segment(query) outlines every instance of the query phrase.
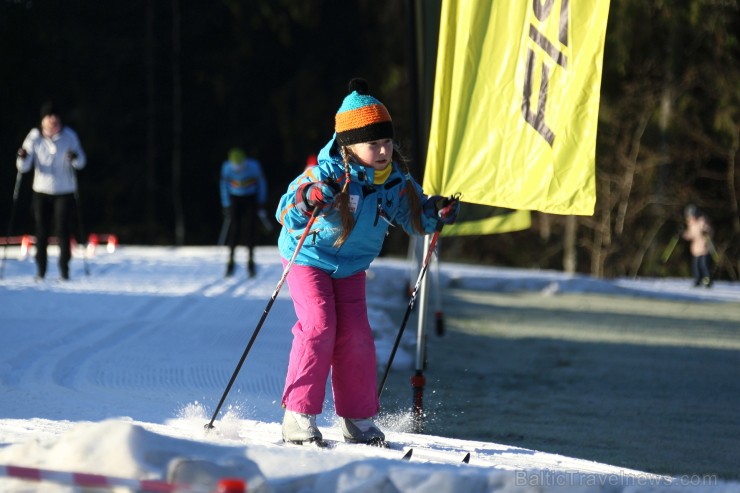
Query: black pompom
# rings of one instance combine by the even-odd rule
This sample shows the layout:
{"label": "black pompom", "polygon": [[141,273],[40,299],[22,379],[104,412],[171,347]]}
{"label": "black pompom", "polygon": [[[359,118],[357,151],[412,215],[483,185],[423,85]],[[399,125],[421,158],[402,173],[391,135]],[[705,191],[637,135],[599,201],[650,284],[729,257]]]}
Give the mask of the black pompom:
{"label": "black pompom", "polygon": [[368,84],[364,79],[360,78],[353,78],[349,83],[349,94],[355,91],[359,94],[367,95],[369,92],[369,88]]}

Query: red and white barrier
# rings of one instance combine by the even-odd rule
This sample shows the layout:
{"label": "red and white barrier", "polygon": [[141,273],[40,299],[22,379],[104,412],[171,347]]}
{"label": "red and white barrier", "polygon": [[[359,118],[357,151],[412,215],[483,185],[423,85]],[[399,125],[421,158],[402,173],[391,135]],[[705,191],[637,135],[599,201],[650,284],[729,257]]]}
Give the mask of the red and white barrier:
{"label": "red and white barrier", "polygon": [[17,245],[21,244],[21,243],[23,236],[0,236],[0,245]]}
{"label": "red and white barrier", "polygon": [[20,245],[20,250],[21,258],[24,258],[28,255],[30,247],[35,241],[35,237],[28,235],[22,235],[20,236],[10,236],[0,237],[0,245],[6,246],[9,245]]}
{"label": "red and white barrier", "polygon": [[[117,236],[113,234],[91,233],[88,237],[87,243],[83,255],[86,257],[93,257],[99,244],[105,243],[107,253],[114,253],[118,247],[119,243]],[[28,235],[9,237],[0,237],[0,245],[20,245],[20,259],[26,259],[30,253],[31,246],[35,244],[36,240],[35,236],[26,234]],[[56,237],[49,237],[49,245],[59,244]],[[76,243],[74,236],[70,240],[73,252],[75,249]]]}
{"label": "red and white barrier", "polygon": [[21,239],[21,258],[26,258],[29,253],[31,243],[32,245],[33,240],[31,236],[27,235],[23,235]]}
{"label": "red and white barrier", "polygon": [[10,465],[0,465],[0,478],[4,477],[29,481],[47,481],[68,486],[73,486],[85,488],[107,488],[124,487],[134,491],[145,492],[202,493],[246,493],[247,489],[245,480],[234,478],[225,478],[219,481],[215,490],[198,485],[175,484],[157,480],[141,480],[92,474],[87,473],[58,471]]}
{"label": "red and white barrier", "polygon": [[116,236],[112,234],[99,234],[93,233],[88,236],[87,253],[88,256],[93,256],[97,247],[100,243],[106,243],[106,251],[113,254],[118,246],[118,240]]}

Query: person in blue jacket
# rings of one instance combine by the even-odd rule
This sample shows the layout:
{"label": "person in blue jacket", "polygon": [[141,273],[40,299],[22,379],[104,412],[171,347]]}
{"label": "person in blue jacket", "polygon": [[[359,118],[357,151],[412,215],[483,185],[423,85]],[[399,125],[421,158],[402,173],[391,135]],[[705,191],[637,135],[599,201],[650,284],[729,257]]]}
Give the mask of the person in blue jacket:
{"label": "person in blue jacket", "polygon": [[296,443],[322,442],[322,435],[316,424],[316,416],[322,412],[327,379],[330,373],[335,407],[345,441],[378,444],[386,438],[374,421],[379,409],[375,345],[367,313],[365,284],[367,268],[379,254],[390,227],[400,226],[410,235],[424,235],[456,219],[459,202],[439,196],[427,197],[411,175],[404,160],[394,145],[394,129],[388,109],[369,93],[367,82],[361,79],[352,79],[349,91],[335,117],[335,135],[318,154],[318,164],[305,169],[289,186],[279,203],[275,216],[282,227],[278,242],[279,251],[286,267],[312,215],[319,212],[287,275],[287,281],[298,320],[292,328],[293,338],[282,402],[285,409],[282,431],[284,441]]}
{"label": "person in blue jacket", "polygon": [[246,234],[246,244],[248,251],[247,270],[249,277],[254,277],[256,270],[254,260],[254,249],[256,237],[256,226],[258,214],[264,215],[264,207],[267,197],[267,183],[260,164],[258,160],[247,157],[245,153],[241,148],[235,147],[229,151],[227,160],[222,164],[220,179],[220,190],[221,202],[225,219],[229,224],[229,233],[228,237],[229,255],[226,271],[226,277],[233,275],[235,267],[234,255],[244,229]]}

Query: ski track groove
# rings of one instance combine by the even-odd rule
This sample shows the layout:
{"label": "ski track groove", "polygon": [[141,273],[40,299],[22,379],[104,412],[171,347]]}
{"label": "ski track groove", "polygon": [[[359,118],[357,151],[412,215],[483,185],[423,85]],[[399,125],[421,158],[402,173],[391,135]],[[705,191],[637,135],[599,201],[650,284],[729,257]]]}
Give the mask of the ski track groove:
{"label": "ski track groove", "polygon": [[[133,332],[144,333],[155,340],[165,340],[169,337],[177,337],[177,325],[180,320],[190,323],[195,319],[203,319],[205,333],[211,332],[215,336],[207,342],[214,346],[225,344],[229,347],[242,348],[254,329],[252,319],[256,322],[258,313],[245,311],[245,306],[228,299],[245,296],[255,284],[248,279],[226,278],[209,282],[188,294],[177,296],[154,296],[130,309],[131,318],[137,320],[128,326]],[[185,368],[167,366],[167,360],[161,361],[155,347],[151,348],[152,354],[129,355],[121,360],[112,347],[103,354],[85,360],[84,348],[75,351],[60,365],[65,368],[69,362],[78,361],[79,368],[86,367],[90,373],[89,384],[103,388],[153,390],[164,387],[179,390],[204,390],[223,389],[228,382],[238,361],[239,352],[235,351],[212,364],[206,360],[201,364],[195,363]],[[259,392],[269,396],[281,396],[283,383],[268,364],[251,357],[242,370],[243,375],[234,382],[233,392]],[[67,385],[81,383],[78,376],[60,373],[60,378]],[[225,314],[236,327],[213,327],[213,320],[223,320]],[[110,346],[116,337],[102,341],[102,347]],[[120,327],[118,331],[126,331],[126,327]],[[155,339],[154,332],[160,332]]]}
{"label": "ski track groove", "polygon": [[[7,380],[9,384],[21,384],[25,382],[51,380],[60,385],[64,385],[68,380],[68,375],[77,371],[80,361],[76,361],[67,357],[70,351],[77,354],[85,354],[76,348],[80,346],[88,347],[98,339],[95,333],[96,329],[92,328],[90,322],[80,322],[76,328],[63,333],[62,337],[54,338],[54,331],[50,330],[44,334],[43,342],[39,343],[37,339],[28,349],[20,352],[16,358],[12,359],[9,363],[13,369],[12,377]],[[66,367],[59,364],[63,361],[71,361]]]}
{"label": "ski track groove", "polygon": [[[79,340],[77,347],[68,352],[53,365],[53,377],[55,382],[64,387],[80,389],[85,382],[89,383],[98,380],[94,377],[101,371],[95,371],[94,367],[97,362],[101,362],[103,367],[109,365],[110,358],[107,356],[111,353],[118,353],[117,349],[126,342],[137,337],[148,329],[145,325],[135,322],[129,322],[122,324],[110,324],[101,329],[88,330],[94,337]],[[106,348],[102,351],[91,352],[90,347]],[[106,381],[97,381],[98,384],[106,385]],[[87,374],[85,381],[80,379]]]}
{"label": "ski track groove", "polygon": [[[119,363],[113,358],[103,355],[95,361],[89,361],[82,364],[81,368],[88,367],[89,383],[100,388],[147,390],[156,390],[164,388],[183,391],[199,390],[216,391],[225,388],[235,367],[207,365],[198,365],[186,367],[177,367],[159,366],[152,362],[153,357],[149,355],[138,357],[129,357]],[[266,372],[251,372],[245,366],[232,387],[232,393],[245,392],[251,394],[258,393],[275,398],[281,395],[284,382],[279,375]],[[74,380],[68,375],[65,382],[68,387]],[[69,363],[63,363],[61,368],[69,367]],[[70,355],[70,361],[74,360],[76,355]],[[77,379],[77,387],[82,383]]]}

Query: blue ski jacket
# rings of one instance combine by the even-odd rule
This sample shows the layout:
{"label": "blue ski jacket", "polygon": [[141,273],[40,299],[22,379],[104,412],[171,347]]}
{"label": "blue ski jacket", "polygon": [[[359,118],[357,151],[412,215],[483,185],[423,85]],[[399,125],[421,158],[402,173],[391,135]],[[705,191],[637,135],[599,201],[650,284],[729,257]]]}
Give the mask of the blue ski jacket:
{"label": "blue ski jacket", "polygon": [[240,163],[236,164],[228,160],[223,163],[221,168],[220,187],[221,203],[224,208],[229,207],[231,202],[230,195],[241,196],[256,195],[258,205],[264,205],[267,198],[267,183],[262,170],[260,163],[254,159],[248,158]]}
{"label": "blue ski jacket", "polygon": [[[355,226],[344,244],[337,248],[333,245],[342,232],[340,213],[335,207],[325,211],[316,220],[296,258],[295,263],[320,269],[328,273],[335,278],[343,278],[365,270],[380,253],[384,240],[391,225],[400,225],[409,235],[419,235],[412,226],[405,188],[406,182],[410,180],[420,195],[420,202],[422,206],[427,198],[423,193],[420,186],[410,175],[402,173],[394,161],[392,172],[383,184],[374,184],[374,169],[350,163],[350,207],[354,214]],[[312,214],[307,209],[302,198],[297,196],[299,187],[305,183],[333,179],[342,187],[345,181],[345,168],[338,149],[333,138],[318,154],[318,165],[308,168],[291,182],[286,193],[281,197],[275,217],[282,226],[278,242],[279,253],[286,259],[291,258]],[[426,217],[420,209],[421,223],[427,234],[434,231],[438,219]]]}

